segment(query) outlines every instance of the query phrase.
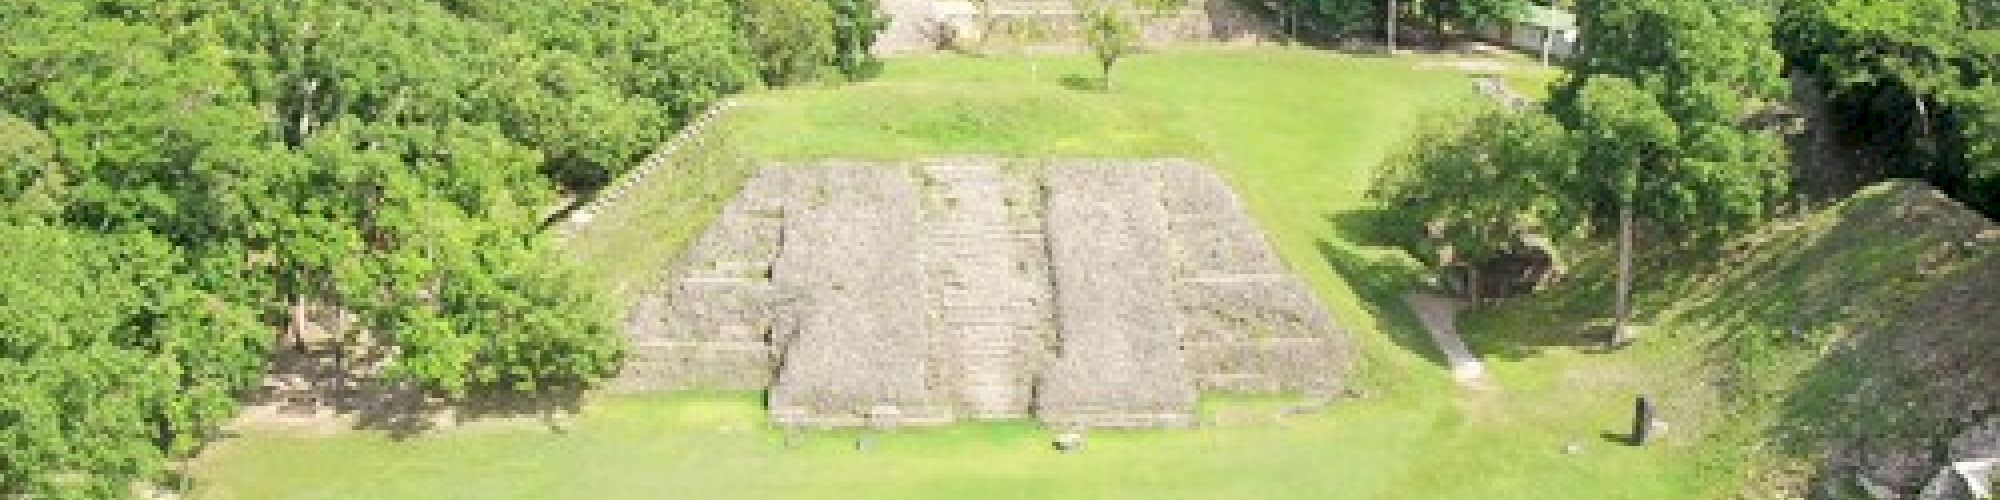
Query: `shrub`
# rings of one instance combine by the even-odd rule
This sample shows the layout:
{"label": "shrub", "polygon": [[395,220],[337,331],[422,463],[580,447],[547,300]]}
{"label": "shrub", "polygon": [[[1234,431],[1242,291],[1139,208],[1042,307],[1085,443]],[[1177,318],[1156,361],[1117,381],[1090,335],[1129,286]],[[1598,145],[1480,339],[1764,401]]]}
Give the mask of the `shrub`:
{"label": "shrub", "polygon": [[889,20],[880,13],[876,0],[827,0],[834,14],[835,42],[838,66],[843,73],[850,78],[870,77],[878,65],[872,56],[870,50],[877,36],[887,25]]}
{"label": "shrub", "polygon": [[740,15],[749,44],[758,58],[760,71],[766,83],[773,85],[786,85],[809,81],[821,75],[823,70],[836,64],[840,52],[836,45],[834,12],[824,0],[739,0]]}

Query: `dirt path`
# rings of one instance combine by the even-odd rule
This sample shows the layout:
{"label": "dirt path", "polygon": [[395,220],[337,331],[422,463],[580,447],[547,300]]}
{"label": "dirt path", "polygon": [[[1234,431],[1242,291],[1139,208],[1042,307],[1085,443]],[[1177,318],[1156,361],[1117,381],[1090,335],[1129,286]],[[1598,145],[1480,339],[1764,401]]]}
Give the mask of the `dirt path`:
{"label": "dirt path", "polygon": [[1467,304],[1458,299],[1413,293],[1404,296],[1405,302],[1417,315],[1446,359],[1454,378],[1463,386],[1470,388],[1486,388],[1485,366],[1470,350],[1456,332],[1455,319],[1457,313],[1465,309]]}

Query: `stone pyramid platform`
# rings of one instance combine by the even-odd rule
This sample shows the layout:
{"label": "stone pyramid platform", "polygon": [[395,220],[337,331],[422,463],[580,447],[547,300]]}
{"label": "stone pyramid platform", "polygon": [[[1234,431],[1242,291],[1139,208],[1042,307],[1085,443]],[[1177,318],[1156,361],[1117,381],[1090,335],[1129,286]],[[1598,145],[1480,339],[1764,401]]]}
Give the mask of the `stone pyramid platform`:
{"label": "stone pyramid platform", "polygon": [[1033,164],[962,158],[905,165],[834,163],[771,166],[760,171],[666,275],[668,282],[638,304],[626,322],[637,352],[615,387],[629,391],[691,389],[768,389],[770,414],[777,424],[793,426],[890,426],[1036,417],[1056,427],[1172,427],[1192,424],[1199,391],[1326,395],[1338,391],[1353,358],[1345,337],[1308,288],[1283,266],[1225,182],[1204,166],[1182,161],[1069,161]]}

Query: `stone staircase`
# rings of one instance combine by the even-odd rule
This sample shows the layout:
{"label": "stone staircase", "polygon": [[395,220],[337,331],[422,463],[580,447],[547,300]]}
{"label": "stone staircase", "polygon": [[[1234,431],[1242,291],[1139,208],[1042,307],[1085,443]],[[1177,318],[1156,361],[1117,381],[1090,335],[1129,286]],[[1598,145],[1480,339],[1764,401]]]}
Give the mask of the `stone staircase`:
{"label": "stone staircase", "polygon": [[930,272],[939,283],[931,291],[938,322],[940,340],[957,361],[956,374],[943,382],[956,392],[963,416],[976,419],[1023,418],[1031,414],[1033,377],[1046,355],[1050,294],[1046,252],[1034,192],[991,165],[930,165],[925,173],[935,182],[930,194],[934,209],[929,221]]}
{"label": "stone staircase", "polygon": [[615,392],[637,392],[699,388],[733,390],[760,389],[770,384],[777,355],[771,334],[774,302],[779,299],[769,278],[780,230],[780,217],[786,200],[797,194],[789,191],[790,179],[779,171],[767,171],[747,180],[736,198],[727,203],[707,230],[693,242],[676,269],[667,272],[659,291],[641,297],[630,311],[624,326],[632,347],[619,376],[609,386]]}

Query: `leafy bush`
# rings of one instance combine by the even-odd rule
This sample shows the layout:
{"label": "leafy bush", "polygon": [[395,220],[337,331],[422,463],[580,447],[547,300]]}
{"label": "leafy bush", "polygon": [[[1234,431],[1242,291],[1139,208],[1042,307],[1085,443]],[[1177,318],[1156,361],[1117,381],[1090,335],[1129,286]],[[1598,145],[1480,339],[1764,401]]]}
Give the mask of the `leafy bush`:
{"label": "leafy bush", "polygon": [[838,68],[849,78],[871,77],[878,64],[873,58],[870,50],[879,34],[887,27],[889,19],[880,13],[877,0],[827,0],[834,15],[834,40],[837,53]]}
{"label": "leafy bush", "polygon": [[805,82],[821,76],[823,70],[838,63],[840,50],[836,45],[834,10],[823,0],[737,0],[744,28],[759,62],[759,67],[765,81],[773,85],[784,85]]}

